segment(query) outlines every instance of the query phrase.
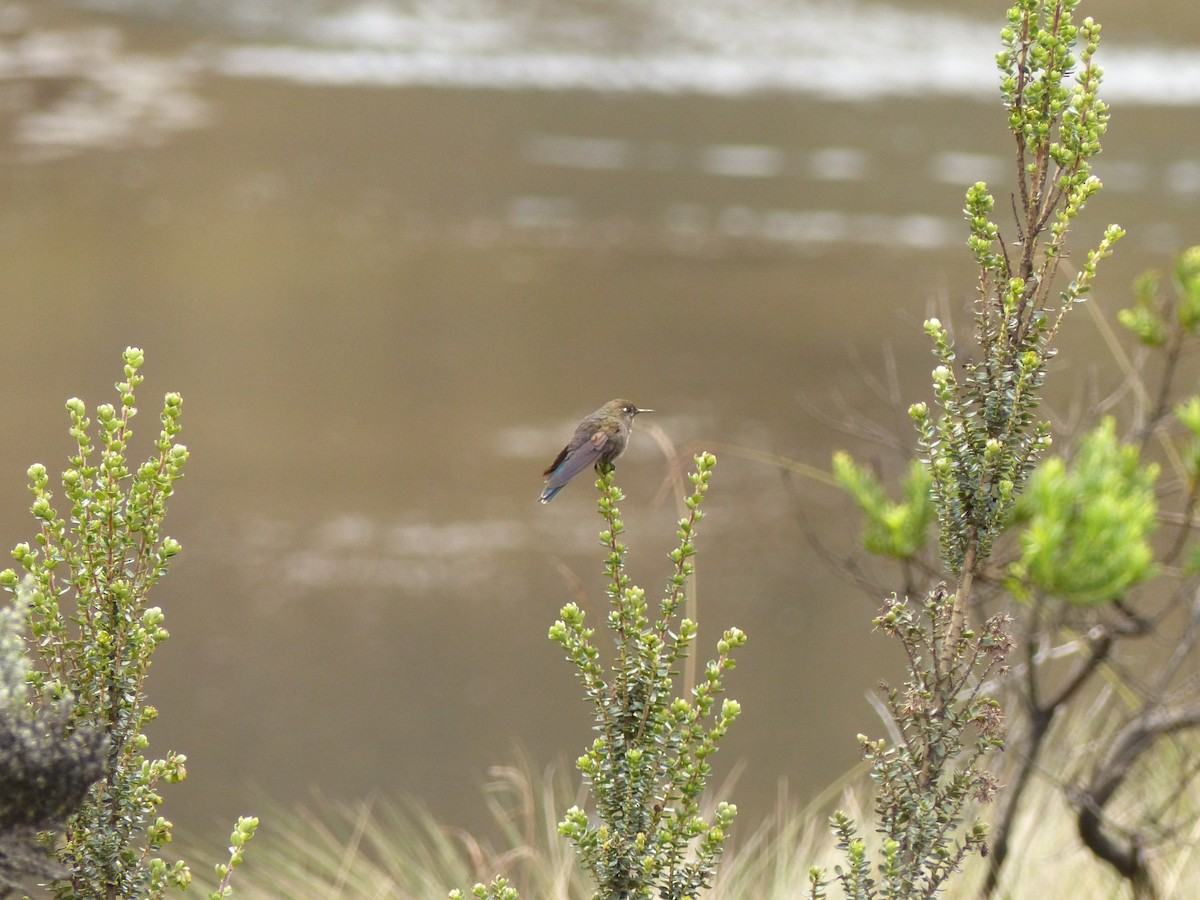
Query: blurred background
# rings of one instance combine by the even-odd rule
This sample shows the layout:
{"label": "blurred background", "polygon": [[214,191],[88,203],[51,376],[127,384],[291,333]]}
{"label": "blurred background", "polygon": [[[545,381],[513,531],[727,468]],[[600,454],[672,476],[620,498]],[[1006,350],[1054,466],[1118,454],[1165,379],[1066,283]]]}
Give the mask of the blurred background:
{"label": "blurred background", "polygon": [[[223,841],[235,815],[314,798],[416,797],[450,825],[485,829],[481,783],[521,747],[539,764],[572,761],[591,740],[590,710],[548,630],[563,602],[581,598],[600,624],[605,587],[591,479],[581,479],[543,508],[540,474],[581,417],[617,395],[651,408],[620,467],[631,576],[654,597],[666,583],[677,512],[663,485],[669,470],[652,428],[686,452],[712,448],[720,458],[699,543],[700,660],[730,624],[750,635],[727,687],[745,711],[718,756],[718,781],[740,771],[732,792],[747,830],[773,806],[780,783],[803,801],[856,762],[855,732],[881,732],[865,696],[899,661],[868,623],[880,599],[838,574],[818,550],[853,555],[856,517],[842,495],[731,449],[745,447],[823,468],[839,446],[896,472],[895,452],[847,424],[869,421],[909,445],[904,405],[928,397],[929,348],[919,326],[930,313],[965,324],[975,280],[960,213],[968,184],[992,184],[1002,227],[1014,168],[993,64],[1006,3],[605,0],[40,0],[0,3],[0,295],[5,448],[0,457],[0,545],[31,538],[23,472],[36,460],[59,472],[70,449],[63,401],[110,402],[126,345],[146,350],[135,456],[149,455],[163,392],[182,391],[189,465],[167,523],[185,549],[155,594],[173,637],[157,654],[148,693],[161,712],[151,748],[188,754],[189,781],[166,789],[166,814],[193,836]],[[1079,254],[1113,221],[1129,230],[1088,303],[1106,317],[1128,300],[1131,278],[1200,239],[1200,22],[1189,0],[1091,0],[1081,12],[1101,20],[1112,125],[1096,170],[1106,185],[1078,225]],[[1116,379],[1088,311],[1072,317],[1048,413],[1068,420],[1081,384]]]}

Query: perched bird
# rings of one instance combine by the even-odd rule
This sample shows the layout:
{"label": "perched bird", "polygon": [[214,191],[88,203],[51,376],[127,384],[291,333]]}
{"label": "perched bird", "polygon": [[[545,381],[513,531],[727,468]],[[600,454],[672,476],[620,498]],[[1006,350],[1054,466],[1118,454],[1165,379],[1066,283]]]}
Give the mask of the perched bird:
{"label": "perched bird", "polygon": [[581,421],[570,440],[543,474],[548,478],[540,499],[541,504],[548,503],[577,474],[593,466],[599,474],[614,469],[614,462],[626,449],[635,417],[641,413],[654,412],[649,409],[641,409],[627,400],[616,399],[611,401]]}

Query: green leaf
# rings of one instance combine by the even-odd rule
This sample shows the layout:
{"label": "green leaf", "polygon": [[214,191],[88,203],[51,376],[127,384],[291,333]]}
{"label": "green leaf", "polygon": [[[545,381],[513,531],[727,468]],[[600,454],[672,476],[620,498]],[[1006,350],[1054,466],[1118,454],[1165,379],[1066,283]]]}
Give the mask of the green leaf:
{"label": "green leaf", "polygon": [[1079,605],[1098,605],[1117,598],[1155,572],[1149,539],[1156,526],[1155,482],[1159,471],[1156,464],[1141,464],[1137,448],[1117,441],[1113,419],[1107,418],[1084,438],[1075,457],[1069,464],[1059,456],[1048,460],[1031,476],[1025,493],[1016,504],[1013,520],[1024,525],[1018,537],[1021,555],[1009,572],[1019,584]]}

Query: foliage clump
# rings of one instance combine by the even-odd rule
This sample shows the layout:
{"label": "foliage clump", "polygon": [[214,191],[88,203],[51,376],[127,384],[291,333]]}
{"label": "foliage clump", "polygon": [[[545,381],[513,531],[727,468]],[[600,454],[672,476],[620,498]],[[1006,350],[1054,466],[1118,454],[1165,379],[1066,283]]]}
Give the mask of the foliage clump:
{"label": "foliage clump", "polygon": [[679,666],[690,652],[697,634],[697,622],[679,616],[695,553],[696,527],[703,515],[701,508],[716,460],[706,452],[695,458],[691,495],[685,501],[688,514],[679,521],[679,545],[669,554],[674,568],[656,614],[651,614],[643,589],[633,585],[624,568],[625,546],[619,539],[624,529],[617,505],[623,497],[609,472],[601,474],[599,510],[607,525],[599,536],[607,551],[608,596],[612,606],[606,621],[616,644],[611,669],[606,669],[581,609],[574,603],[565,605],[549,636],[562,646],[581,679],[594,711],[597,738],[577,763],[595,797],[597,822],[578,806],[568,810],[559,830],[575,845],[583,865],[597,883],[597,897],[694,898],[710,884],[736,811],[734,804],[719,802],[710,821],[701,814],[701,798],[711,772],[710,758],[740,711],[740,704],[728,698],[717,704],[725,673],[735,667],[732,653],[746,642],[740,629],[729,628],[717,643],[717,657],[708,662],[698,683],[681,697],[674,688]]}
{"label": "foliage clump", "polygon": [[1061,457],[1048,458],[1031,476],[1028,488],[1014,509],[1013,524],[1019,527],[1020,557],[1009,566],[1008,588],[1018,597],[1028,597],[1032,588],[1082,606],[1102,604],[1122,596],[1155,573],[1150,537],[1157,526],[1155,486],[1160,468],[1154,463],[1143,465],[1136,447],[1118,442],[1114,418],[1106,417],[1081,443],[1070,465]]}
{"label": "foliage clump", "polygon": [[[739,714],[741,705],[728,697],[718,704],[726,673],[734,668],[733,652],[745,644],[746,635],[736,627],[726,630],[717,644],[717,657],[708,661],[697,684],[679,686],[681,666],[689,656],[698,634],[697,621],[681,615],[694,567],[695,539],[716,458],[708,452],[698,454],[690,478],[692,492],[682,500],[687,513],[678,523],[678,544],[669,555],[673,567],[664,595],[652,613],[643,589],[633,584],[625,569],[624,525],[617,505],[625,498],[615,484],[613,467],[598,470],[599,512],[605,522],[599,540],[606,551],[607,595],[611,606],[605,620],[615,646],[608,665],[579,604],[565,603],[548,636],[562,647],[580,679],[594,715],[596,738],[575,764],[589,786],[595,813],[572,805],[557,828],[575,849],[582,868],[594,881],[596,900],[611,898],[683,900],[696,897],[712,884],[737,808],[721,800],[708,817],[701,806],[712,769],[710,759]],[[479,900],[516,900],[517,892],[504,877],[497,877],[489,884],[475,884],[471,895]],[[454,889],[450,900],[463,900],[465,893]]]}
{"label": "foliage clump", "polygon": [[[987,769],[988,756],[1004,746],[1004,717],[984,686],[1006,671],[1013,643],[1010,617],[998,612],[975,627],[969,619],[979,600],[977,583],[1051,439],[1050,424],[1037,416],[1046,374],[1065,315],[1088,294],[1098,267],[1124,232],[1112,225],[1063,289],[1056,285],[1071,224],[1101,185],[1089,168],[1107,124],[1109,111],[1098,95],[1102,72],[1094,62],[1101,29],[1090,19],[1072,23],[1077,0],[1019,0],[1009,9],[997,61],[1001,74],[1001,95],[1015,143],[1014,233],[1007,234],[992,220],[996,203],[986,183],[976,183],[966,191],[967,244],[978,267],[974,306],[973,346],[965,362],[960,360],[951,331],[936,318],[924,323],[938,363],[933,371],[933,403],[913,403],[908,412],[917,429],[919,456],[904,485],[904,500],[893,504],[877,482],[843,454],[834,458],[834,474],[864,513],[866,549],[910,565],[922,555],[926,517],[936,520],[943,579],[929,588],[920,604],[893,595],[875,620],[876,627],[900,641],[909,662],[904,687],[883,689],[894,741],[859,739],[876,787],[875,824],[881,843],[873,852],[850,817],[838,812],[832,823],[847,863],[834,869],[847,896],[862,900],[936,896],[972,851],[987,854],[988,825],[967,822],[972,803],[987,802],[997,794],[997,781]],[[1146,511],[1142,479],[1132,475],[1124,509]],[[1045,576],[1052,561],[1036,555],[1031,543],[1026,577]],[[815,869],[809,878],[812,897],[825,897],[828,888],[825,873]],[[1109,472],[1130,462],[1119,453]],[[1105,450],[1101,435],[1094,444],[1097,455]],[[929,484],[928,501],[916,488]]]}
{"label": "foliage clump", "polygon": [[[124,352],[124,380],[117,382],[118,403],[97,406],[94,424],[80,398],[67,400],[73,451],[60,478],[67,511],[57,509],[46,466],[34,463],[28,470],[32,514],[39,528],[33,543],[20,543],[11,551],[23,574],[8,568],[0,573],[0,584],[15,595],[26,619],[33,662],[26,671],[31,708],[54,723],[61,746],[103,747],[101,771],[83,765],[78,772],[90,782],[81,803],[55,833],[63,875],[53,887],[60,898],[153,898],[189,884],[192,873],[182,860],[166,860],[160,853],[172,838],[172,824],[158,813],[161,785],[186,778],[185,755],[172,752],[158,759],[145,757],[149,742],[144,729],[158,714],[145,697],[144,684],[155,648],[168,638],[161,608],[149,604],[149,595],[182,547],[163,531],[166,509],[189,455],[186,447],[178,441],[183,400],[178,393],[167,393],[160,416],[161,428],[148,459],[130,468],[130,446],[144,354],[132,346]],[[241,819],[236,833],[253,833],[254,819]],[[219,896],[227,894],[228,879],[223,880]]]}

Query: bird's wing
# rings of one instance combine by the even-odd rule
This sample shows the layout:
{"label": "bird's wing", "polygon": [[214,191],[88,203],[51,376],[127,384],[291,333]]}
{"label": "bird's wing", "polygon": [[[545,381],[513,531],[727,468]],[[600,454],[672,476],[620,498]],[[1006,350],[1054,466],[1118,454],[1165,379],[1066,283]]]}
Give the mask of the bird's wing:
{"label": "bird's wing", "polygon": [[563,486],[576,475],[595,464],[600,457],[609,438],[607,433],[600,431],[593,434],[573,448],[569,444],[560,455],[560,460],[548,472],[549,477],[546,486],[550,490]]}

